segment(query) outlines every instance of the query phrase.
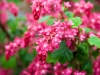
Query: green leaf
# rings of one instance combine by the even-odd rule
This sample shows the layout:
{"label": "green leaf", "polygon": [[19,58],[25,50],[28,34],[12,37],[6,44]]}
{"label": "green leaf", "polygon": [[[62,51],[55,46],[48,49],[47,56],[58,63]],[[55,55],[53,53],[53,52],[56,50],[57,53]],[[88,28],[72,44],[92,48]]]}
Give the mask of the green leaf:
{"label": "green leaf", "polygon": [[65,14],[68,18],[70,18],[74,17],[74,14],[72,12],[68,11],[66,11]]}
{"label": "green leaf", "polygon": [[28,66],[31,61],[33,60],[36,55],[37,54],[35,50],[34,50],[30,53],[29,51],[28,53],[28,48],[24,49],[22,49],[19,51],[19,55],[21,60],[25,66]]}
{"label": "green leaf", "polygon": [[73,23],[72,27],[74,28],[78,28],[79,26],[80,24],[81,26],[82,21],[80,17],[76,17],[74,18],[69,18],[69,21],[70,19]]}
{"label": "green leaf", "polygon": [[66,47],[66,42],[63,40],[60,44],[60,48]]}
{"label": "green leaf", "polygon": [[51,16],[47,15],[45,16],[44,16],[38,20],[39,23],[43,22],[49,19]]}
{"label": "green leaf", "polygon": [[86,60],[82,65],[82,70],[85,70],[88,74],[93,72],[92,65],[91,61],[90,60]]}
{"label": "green leaf", "polygon": [[19,52],[19,56],[21,57],[26,55],[27,53],[27,49],[20,49]]}
{"label": "green leaf", "polygon": [[65,10],[65,6],[62,6],[62,10],[64,11]]}
{"label": "green leaf", "polygon": [[47,15],[43,17],[38,20],[39,23],[43,22],[47,21],[45,22],[49,25],[52,25],[53,24],[55,19],[53,17],[52,19],[50,15]]}
{"label": "green leaf", "polygon": [[96,47],[100,48],[100,38],[99,38],[96,36],[91,36],[88,40],[89,44],[91,45],[98,46]]}
{"label": "green leaf", "polygon": [[28,53],[24,56],[24,58],[23,59],[28,62],[31,62],[33,58],[33,55]]}
{"label": "green leaf", "polygon": [[69,62],[67,67],[69,68],[70,67],[74,68],[74,64],[70,62]]}
{"label": "green leaf", "polygon": [[52,25],[53,24],[55,19],[51,18],[47,20],[47,24],[50,25]]}
{"label": "green leaf", "polygon": [[89,56],[89,52],[88,49],[89,51],[87,44],[85,43],[80,44],[77,48],[76,59],[82,63],[86,60],[87,60]]}
{"label": "green leaf", "polygon": [[35,58],[37,54],[37,51],[34,49],[32,54]]}
{"label": "green leaf", "polygon": [[82,54],[78,53],[76,55],[77,60],[81,62],[82,64],[87,58],[88,60],[88,55],[84,53],[85,54],[81,53]]}
{"label": "green leaf", "polygon": [[9,19],[7,23],[12,32],[16,31],[18,23],[19,22],[14,19],[10,19],[10,21]]}
{"label": "green leaf", "polygon": [[85,28],[85,32],[88,33],[92,31],[90,28]]}
{"label": "green leaf", "polygon": [[58,60],[59,60],[60,64],[61,62],[62,64],[72,60],[73,58],[73,54],[71,50],[66,47],[66,42],[64,41],[63,40],[60,44],[60,48],[59,49],[54,51],[52,54],[52,58]]}
{"label": "green leaf", "polygon": [[99,49],[95,50],[93,50],[92,55],[93,55],[95,59],[100,55]]}
{"label": "green leaf", "polygon": [[87,53],[87,55],[89,51],[87,50],[89,49],[87,44],[86,43],[83,43],[79,44],[79,45],[77,49],[78,52],[83,53]]}
{"label": "green leaf", "polygon": [[58,60],[56,58],[56,60],[52,58],[51,53],[49,52],[47,57],[46,60],[48,63],[54,63],[55,64]]}
{"label": "green leaf", "polygon": [[72,0],[75,2],[79,2],[79,0]]}
{"label": "green leaf", "polygon": [[4,32],[0,30],[0,43],[4,43],[6,36]]}
{"label": "green leaf", "polygon": [[[8,30],[10,35],[13,40],[15,36],[20,36],[18,37],[22,36],[22,35],[27,29],[25,25],[24,26],[26,19],[25,17],[21,15],[22,16],[14,17],[10,17],[8,21],[7,22],[8,27],[9,25],[9,30]],[[21,24],[21,25],[20,26],[20,24]]]}
{"label": "green leaf", "polygon": [[16,4],[20,3],[20,0],[6,0],[9,2],[15,2]]}
{"label": "green leaf", "polygon": [[11,57],[7,62],[4,55],[3,57],[2,55],[1,60],[1,65],[5,68],[15,68],[16,66],[16,61],[15,57]]}

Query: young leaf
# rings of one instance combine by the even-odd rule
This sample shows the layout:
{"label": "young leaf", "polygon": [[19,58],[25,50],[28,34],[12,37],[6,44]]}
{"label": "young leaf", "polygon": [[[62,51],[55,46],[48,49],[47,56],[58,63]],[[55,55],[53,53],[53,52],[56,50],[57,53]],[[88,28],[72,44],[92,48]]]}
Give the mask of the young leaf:
{"label": "young leaf", "polygon": [[55,19],[51,18],[47,20],[47,24],[50,25],[52,25],[53,24]]}
{"label": "young leaf", "polygon": [[88,41],[90,45],[93,45],[98,47],[99,49],[100,47],[100,38],[97,37],[97,36],[93,36],[89,38]]}
{"label": "young leaf", "polygon": [[51,16],[47,15],[45,16],[41,18],[40,18],[38,22],[40,23],[45,21],[49,19],[50,17]]}
{"label": "young leaf", "polygon": [[78,28],[79,26],[80,24],[81,26],[82,21],[80,17],[76,17],[74,18],[69,18],[69,21],[70,19],[73,23],[72,27],[74,28]]}
{"label": "young leaf", "polygon": [[74,15],[72,12],[68,11],[66,11],[65,14],[68,18],[72,18]]}
{"label": "young leaf", "polygon": [[92,31],[93,30],[89,28],[85,28],[85,32],[88,33]]}

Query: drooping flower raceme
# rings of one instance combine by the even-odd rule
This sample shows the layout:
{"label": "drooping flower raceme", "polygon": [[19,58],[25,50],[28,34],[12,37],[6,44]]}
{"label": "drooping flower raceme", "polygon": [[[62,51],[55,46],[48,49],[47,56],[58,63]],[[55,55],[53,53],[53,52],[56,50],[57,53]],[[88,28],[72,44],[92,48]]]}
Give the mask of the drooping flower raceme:
{"label": "drooping flower raceme", "polygon": [[39,19],[40,15],[43,15],[51,13],[57,11],[55,12],[60,11],[61,11],[61,0],[54,0],[56,1],[52,0],[34,0],[32,1],[32,5],[31,8],[32,6],[32,11],[34,19],[37,20]]}

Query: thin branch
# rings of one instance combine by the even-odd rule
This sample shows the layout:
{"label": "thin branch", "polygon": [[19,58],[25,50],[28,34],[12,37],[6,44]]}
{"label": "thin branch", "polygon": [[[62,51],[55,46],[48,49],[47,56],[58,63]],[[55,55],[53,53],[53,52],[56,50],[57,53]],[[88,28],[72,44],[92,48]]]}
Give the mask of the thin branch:
{"label": "thin branch", "polygon": [[3,25],[0,23],[0,27],[9,39],[10,39],[10,35],[9,34]]}

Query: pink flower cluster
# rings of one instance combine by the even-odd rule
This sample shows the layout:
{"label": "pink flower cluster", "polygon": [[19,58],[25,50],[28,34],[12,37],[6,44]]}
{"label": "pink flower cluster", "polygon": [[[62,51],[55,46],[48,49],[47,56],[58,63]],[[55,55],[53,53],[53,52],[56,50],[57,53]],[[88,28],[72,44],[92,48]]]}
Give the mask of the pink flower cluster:
{"label": "pink flower cluster", "polygon": [[0,67],[0,75],[12,75],[13,74],[12,70],[8,69],[3,69],[5,68]]}
{"label": "pink flower cluster", "polygon": [[93,65],[94,75],[99,75],[100,73],[100,57],[99,55],[95,61],[94,61]]}
{"label": "pink flower cluster", "polygon": [[60,44],[61,40],[74,39],[75,39],[76,36],[78,32],[78,29],[76,28],[71,28],[71,22],[63,22],[57,21],[59,22],[56,22],[52,25],[54,26],[49,26],[44,29],[42,29],[39,33],[39,35],[43,36],[43,38],[41,38],[37,41],[38,47],[37,45],[36,49],[38,53],[38,54],[47,55],[48,50],[49,51],[52,52],[55,48],[59,48],[59,42]]}
{"label": "pink flower cluster", "polygon": [[2,25],[6,24],[6,23],[8,19],[7,13],[5,12],[1,13],[0,14],[0,20],[1,24],[4,24]]}
{"label": "pink flower cluster", "polygon": [[74,75],[86,75],[86,72],[85,71],[79,72],[80,71],[76,71],[75,70]]}
{"label": "pink flower cluster", "polygon": [[15,16],[19,15],[18,14],[18,7],[14,4],[16,3],[10,2],[5,1],[7,0],[1,0],[0,3],[0,18],[1,16],[0,21],[2,24],[6,24],[7,18],[8,20],[7,10],[8,10]]}
{"label": "pink flower cluster", "polygon": [[68,63],[61,65],[63,64],[57,63],[56,63],[53,68],[54,70],[54,75],[71,75],[73,70],[71,69],[73,68],[67,68]]}
{"label": "pink flower cluster", "polygon": [[31,40],[31,34],[28,32],[26,32],[23,38],[15,38],[14,41],[9,43],[10,44],[5,45],[5,47],[6,53],[5,51],[6,56],[6,60],[7,60],[13,55],[21,49],[19,48],[24,48],[28,46]]}
{"label": "pink flower cluster", "polygon": [[55,65],[49,64],[44,61],[45,62],[40,62],[40,61],[36,59],[34,60],[33,61],[29,66],[27,69],[22,71],[21,75],[45,75],[49,74],[52,75],[50,74],[55,75],[73,75],[71,74],[76,75],[86,75],[86,72],[84,71],[80,72],[76,70],[74,71],[70,66],[69,68],[67,67],[68,63],[63,64],[57,63]]}
{"label": "pink flower cluster", "polygon": [[74,3],[66,2],[65,4],[65,8],[66,6],[70,6],[69,10],[70,9],[73,13],[74,11],[74,14],[80,16],[81,17],[83,22],[81,26],[83,28],[87,27],[96,31],[100,31],[100,14],[96,12],[92,11],[94,6],[93,5],[91,2],[85,2],[85,0],[80,0],[80,2],[76,2]]}
{"label": "pink flower cluster", "polygon": [[33,61],[29,66],[27,70],[22,70],[24,71],[20,74],[23,75],[45,75],[50,72],[49,69],[51,66],[51,64],[47,64],[46,62],[42,62],[36,59],[34,60]]}
{"label": "pink flower cluster", "polygon": [[19,49],[19,45],[20,46],[23,44],[20,38],[15,38],[14,42],[10,42],[9,44],[5,45],[6,53],[5,51],[6,59],[7,61],[10,57],[11,56],[16,53]]}
{"label": "pink flower cluster", "polygon": [[18,14],[18,7],[16,7],[15,3],[11,2],[10,4],[9,2],[9,9],[11,13],[15,16],[19,15]]}
{"label": "pink flower cluster", "polygon": [[92,13],[91,12],[91,11],[93,8],[93,4],[91,2],[87,2],[86,4],[85,0],[80,0],[80,2],[78,2],[74,3],[74,7],[73,5],[74,9],[73,12],[78,15],[79,14],[84,14],[84,12],[87,16]]}
{"label": "pink flower cluster", "polygon": [[53,75],[86,75],[86,72],[84,71],[80,72],[77,70],[72,69],[71,67],[67,68],[68,63],[61,65],[63,64],[57,63],[56,63],[53,68],[54,68],[54,72],[55,74]]}
{"label": "pink flower cluster", "polygon": [[31,0],[26,0],[26,3],[31,3],[33,1]]}
{"label": "pink flower cluster", "polygon": [[92,12],[89,16],[83,15],[82,18],[83,22],[83,26],[86,27],[90,28],[96,31],[100,31],[100,14],[95,12]]}
{"label": "pink flower cluster", "polygon": [[56,1],[52,0],[33,0],[32,3],[33,3],[31,7],[32,7],[32,11],[34,19],[37,20],[39,19],[40,15],[43,15],[54,12],[55,10],[56,12],[61,10],[61,0],[54,0]]}

